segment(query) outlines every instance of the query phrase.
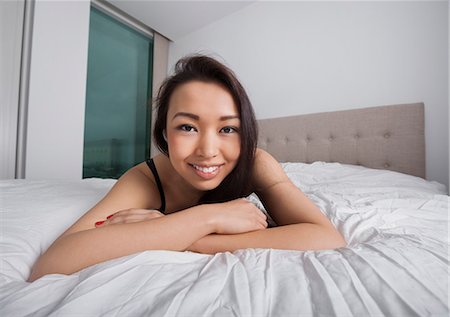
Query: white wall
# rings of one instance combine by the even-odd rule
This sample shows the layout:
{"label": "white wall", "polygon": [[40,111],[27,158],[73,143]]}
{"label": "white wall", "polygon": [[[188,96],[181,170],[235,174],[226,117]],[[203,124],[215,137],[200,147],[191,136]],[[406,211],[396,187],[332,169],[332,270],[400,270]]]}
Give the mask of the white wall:
{"label": "white wall", "polygon": [[19,95],[20,67],[24,6],[24,1],[1,1],[0,7],[0,89],[0,179],[11,179],[15,177],[16,142]]}
{"label": "white wall", "polygon": [[27,141],[25,175],[27,179],[57,178],[66,179],[81,179],[82,175],[85,98],[87,63],[90,1],[53,1],[37,0],[35,6],[30,77],[29,106],[27,133]]}
{"label": "white wall", "polygon": [[211,53],[224,59],[238,75],[247,89],[256,111],[258,118],[264,118],[392,104],[424,101],[425,105],[426,131],[427,178],[448,185],[448,158],[449,152],[448,119],[448,6],[446,1],[384,2],[258,2],[184,37],[171,44],[169,51],[169,69],[181,56],[195,52]]}

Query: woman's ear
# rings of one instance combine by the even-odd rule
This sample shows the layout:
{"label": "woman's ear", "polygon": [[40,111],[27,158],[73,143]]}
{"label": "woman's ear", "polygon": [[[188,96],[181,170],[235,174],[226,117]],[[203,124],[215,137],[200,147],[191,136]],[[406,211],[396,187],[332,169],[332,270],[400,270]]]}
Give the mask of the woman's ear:
{"label": "woman's ear", "polygon": [[163,130],[163,137],[166,142],[167,142],[167,135],[166,130]]}

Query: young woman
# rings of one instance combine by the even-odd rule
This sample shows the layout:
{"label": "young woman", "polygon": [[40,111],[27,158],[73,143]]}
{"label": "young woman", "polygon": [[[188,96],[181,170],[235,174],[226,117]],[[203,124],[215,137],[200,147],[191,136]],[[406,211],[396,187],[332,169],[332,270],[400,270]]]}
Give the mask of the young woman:
{"label": "young woman", "polygon": [[[325,216],[297,187],[292,184],[276,160],[269,153],[256,148],[257,128],[253,109],[245,91],[231,70],[212,58],[196,55],[181,60],[176,64],[175,74],[167,79],[160,88],[157,100],[157,113],[154,134],[156,143],[162,153],[130,169],[120,178],[107,195],[58,238],[34,265],[29,282],[49,273],[71,274],[84,268],[107,260],[143,251],[156,249],[199,252],[209,254],[246,248],[268,248],[302,250],[313,249],[330,249],[345,246],[345,241]],[[243,198],[252,192],[256,193],[278,226],[267,229],[266,216],[251,203]]]}

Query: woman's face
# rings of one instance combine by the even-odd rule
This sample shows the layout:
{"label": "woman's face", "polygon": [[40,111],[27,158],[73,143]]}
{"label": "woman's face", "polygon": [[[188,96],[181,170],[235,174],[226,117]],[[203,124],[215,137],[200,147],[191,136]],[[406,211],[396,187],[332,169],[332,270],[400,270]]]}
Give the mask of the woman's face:
{"label": "woman's face", "polygon": [[238,111],[231,94],[221,86],[215,83],[209,83],[197,81],[192,81],[177,87],[172,94],[169,105],[166,130],[169,158],[174,168],[182,178],[197,190],[206,191],[216,188],[233,169],[236,165],[240,154],[240,119]]}

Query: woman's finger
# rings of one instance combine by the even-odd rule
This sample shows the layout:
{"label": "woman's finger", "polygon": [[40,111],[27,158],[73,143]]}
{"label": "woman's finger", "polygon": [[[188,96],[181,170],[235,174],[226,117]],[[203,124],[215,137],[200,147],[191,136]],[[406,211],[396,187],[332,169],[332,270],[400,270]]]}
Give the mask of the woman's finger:
{"label": "woman's finger", "polygon": [[102,220],[95,223],[95,227],[99,227],[104,226],[109,224],[126,223],[141,221],[152,219],[163,216],[165,215],[156,210],[140,209],[128,209],[126,210],[122,210],[107,216],[105,220]]}
{"label": "woman's finger", "polygon": [[129,209],[125,210],[122,210],[112,214],[106,217],[108,218],[105,219],[109,219],[116,216],[120,216],[134,214],[138,214],[143,215],[151,213],[156,213],[154,212],[160,213],[159,211],[151,209]]}
{"label": "woman's finger", "polygon": [[110,224],[129,223],[142,221],[154,219],[162,216],[164,215],[157,211],[150,211],[152,212],[133,214],[118,214],[111,217],[102,222],[97,223],[98,225],[96,226],[102,226]]}

